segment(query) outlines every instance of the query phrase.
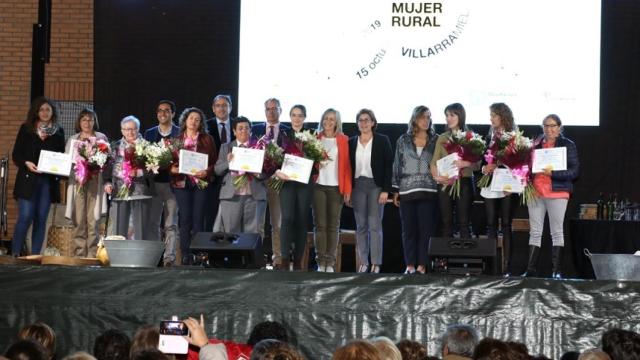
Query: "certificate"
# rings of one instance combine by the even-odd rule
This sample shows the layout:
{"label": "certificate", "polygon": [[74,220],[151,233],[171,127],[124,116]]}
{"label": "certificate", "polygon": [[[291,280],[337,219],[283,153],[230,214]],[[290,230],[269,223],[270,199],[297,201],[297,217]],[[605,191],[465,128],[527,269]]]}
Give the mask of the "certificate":
{"label": "certificate", "polygon": [[67,177],[70,175],[72,163],[70,154],[59,152],[54,152],[45,150],[41,150],[38,162],[37,167],[40,172],[63,176]]}
{"label": "certificate", "polygon": [[80,142],[80,141],[75,139],[71,139],[70,141],[70,145],[69,152],[72,163],[74,164],[76,163],[76,159],[75,161],[77,151],[76,144]]}
{"label": "certificate", "polygon": [[187,150],[181,149],[179,153],[179,167],[178,171],[182,174],[193,175],[202,170],[206,170],[208,167],[208,154],[205,154]]}
{"label": "certificate", "polygon": [[438,175],[451,179],[452,178],[459,176],[459,168],[455,165],[455,161],[460,159],[457,153],[452,153],[442,158],[436,162],[436,166],[438,171]]}
{"label": "certificate", "polygon": [[258,174],[262,172],[263,163],[264,159],[264,150],[247,148],[239,147],[233,147],[232,151],[233,157],[232,161],[229,164],[229,169],[233,171],[243,172],[258,173]]}
{"label": "certificate", "polygon": [[310,176],[313,165],[313,161],[305,158],[294,156],[289,154],[285,154],[281,171],[287,175],[291,180],[307,184]]}
{"label": "certificate", "polygon": [[497,168],[494,170],[490,189],[491,191],[517,193],[522,193],[524,190],[524,179],[518,176],[512,174],[512,173],[509,169]]}
{"label": "certificate", "polygon": [[544,169],[548,168],[551,170],[567,170],[567,158],[566,147],[557,147],[555,148],[546,148],[538,149],[534,150],[533,158],[532,171],[534,173],[539,173],[544,171]]}

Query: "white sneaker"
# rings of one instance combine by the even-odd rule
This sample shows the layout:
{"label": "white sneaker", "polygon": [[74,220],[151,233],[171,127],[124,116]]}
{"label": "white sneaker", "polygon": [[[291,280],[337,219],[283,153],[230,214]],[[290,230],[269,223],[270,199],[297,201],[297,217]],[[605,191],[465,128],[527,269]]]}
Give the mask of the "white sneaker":
{"label": "white sneaker", "polygon": [[324,266],[318,265],[317,271],[320,272],[326,272],[326,267]]}
{"label": "white sneaker", "polygon": [[325,271],[326,272],[331,273],[335,272],[334,267],[332,266],[326,266]]}

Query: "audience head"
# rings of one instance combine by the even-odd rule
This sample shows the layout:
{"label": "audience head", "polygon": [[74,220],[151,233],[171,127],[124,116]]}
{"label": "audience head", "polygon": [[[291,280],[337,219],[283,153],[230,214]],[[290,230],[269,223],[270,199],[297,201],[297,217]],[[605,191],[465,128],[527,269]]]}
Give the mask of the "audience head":
{"label": "audience head", "polygon": [[281,341],[270,339],[266,339],[259,342],[253,350],[251,356],[251,360],[304,360],[304,357],[294,348],[291,345]]}
{"label": "audience head", "polygon": [[456,324],[448,327],[442,338],[442,356],[452,354],[467,357],[472,357],[475,346],[478,344],[479,338],[477,331],[472,326],[463,324]]}
{"label": "audience head", "polygon": [[640,334],[631,331],[615,328],[617,329],[611,329],[602,334],[602,349],[610,356],[612,360],[621,360],[640,359]]}
{"label": "audience head", "polygon": [[389,338],[385,337],[378,337],[371,340],[372,344],[377,348],[381,355],[381,360],[402,360],[402,355],[396,346]]}
{"label": "audience head", "polygon": [[274,321],[266,321],[259,323],[253,328],[247,341],[247,344],[253,346],[262,340],[267,339],[271,339],[278,340],[285,343],[289,343],[289,338],[287,330],[281,323]]}
{"label": "audience head", "polygon": [[364,340],[354,340],[339,348],[333,353],[332,360],[381,360],[381,354],[375,346],[369,342]]}
{"label": "audience head", "polygon": [[138,351],[133,354],[130,359],[131,360],[171,360],[168,356],[157,349],[148,349],[146,350]]}
{"label": "audience head", "polygon": [[496,339],[490,338],[483,338],[477,345],[474,351],[472,358],[475,360],[505,360],[509,359],[509,346],[504,342]]}
{"label": "audience head", "polygon": [[159,328],[155,326],[151,325],[147,325],[142,327],[137,330],[132,340],[129,354],[132,360],[134,356],[137,352],[148,350],[157,350],[159,342]]}
{"label": "audience head", "polygon": [[116,329],[111,329],[104,332],[95,339],[93,353],[97,360],[128,360],[131,344],[129,337],[121,331]]}
{"label": "audience head", "polygon": [[33,340],[29,339],[19,340],[12,344],[6,351],[4,355],[10,360],[49,360],[49,356],[46,348],[41,344]]}
{"label": "audience head", "polygon": [[88,353],[83,351],[78,351],[63,358],[63,360],[97,360],[95,357]]}
{"label": "audience head", "polygon": [[525,357],[525,358],[529,357],[529,352],[527,347],[524,343],[509,341],[506,342],[506,344],[512,352],[518,353]]}
{"label": "audience head", "polygon": [[590,349],[583,352],[582,352],[578,358],[578,360],[611,360],[611,358],[607,353],[600,349],[596,348],[594,349]]}
{"label": "audience head", "polygon": [[561,355],[560,360],[578,360],[580,353],[575,351],[568,351]]}
{"label": "audience head", "polygon": [[56,335],[54,331],[51,327],[46,324],[42,322],[36,322],[36,323],[23,327],[18,333],[18,340],[31,340],[40,344],[44,347],[48,355],[48,360],[54,357],[56,349]]}
{"label": "audience head", "polygon": [[420,360],[424,359],[427,355],[427,351],[426,347],[422,344],[416,341],[405,339],[397,343],[396,346],[400,352],[403,360]]}

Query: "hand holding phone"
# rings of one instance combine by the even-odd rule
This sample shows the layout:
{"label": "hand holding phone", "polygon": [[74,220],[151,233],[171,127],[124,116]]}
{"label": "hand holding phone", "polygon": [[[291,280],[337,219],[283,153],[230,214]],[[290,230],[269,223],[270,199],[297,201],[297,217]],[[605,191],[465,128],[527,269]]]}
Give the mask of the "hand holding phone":
{"label": "hand holding phone", "polygon": [[200,321],[190,317],[183,322],[187,327],[189,331],[190,335],[185,337],[188,342],[193,345],[200,347],[205,346],[208,342],[208,338],[204,326],[204,319],[202,313],[200,316]]}
{"label": "hand holding phone", "polygon": [[177,320],[177,316],[174,316],[172,320],[168,321],[161,321],[159,331],[160,335],[158,348],[161,352],[171,354],[187,354],[189,343],[185,337],[190,333],[184,322]]}

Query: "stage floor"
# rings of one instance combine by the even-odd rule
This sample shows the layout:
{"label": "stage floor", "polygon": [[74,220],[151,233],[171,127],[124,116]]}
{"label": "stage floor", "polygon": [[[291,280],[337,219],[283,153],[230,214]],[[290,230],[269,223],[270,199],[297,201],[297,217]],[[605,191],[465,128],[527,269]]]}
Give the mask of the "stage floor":
{"label": "stage floor", "polygon": [[450,323],[466,323],[474,325],[482,336],[525,342],[532,353],[541,353],[557,359],[565,351],[585,349],[598,346],[602,332],[608,328],[619,327],[640,331],[640,282],[507,278],[487,276],[463,277],[432,274],[424,275],[289,272],[209,269],[179,267],[148,269],[48,266],[0,266],[1,295],[0,338],[4,349],[23,325],[40,320],[52,326],[57,332],[59,358],[75,350],[92,350],[94,338],[105,329],[119,328],[131,336],[140,325],[156,323],[173,315],[181,317],[204,315],[209,336],[243,342],[254,325],[265,320],[275,320],[285,323],[295,336],[294,341],[309,359],[328,359],[335,348],[352,339],[385,336],[397,341],[406,337],[426,343],[431,355],[438,355],[440,347],[439,337]]}

